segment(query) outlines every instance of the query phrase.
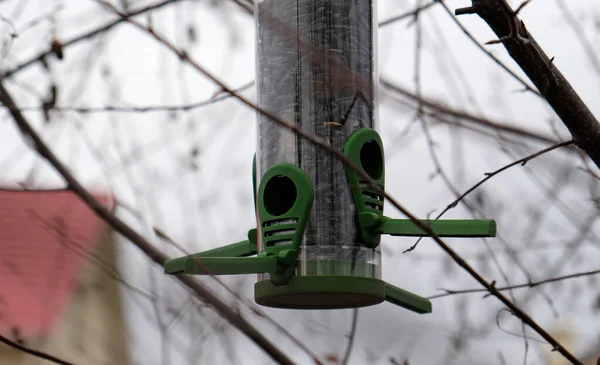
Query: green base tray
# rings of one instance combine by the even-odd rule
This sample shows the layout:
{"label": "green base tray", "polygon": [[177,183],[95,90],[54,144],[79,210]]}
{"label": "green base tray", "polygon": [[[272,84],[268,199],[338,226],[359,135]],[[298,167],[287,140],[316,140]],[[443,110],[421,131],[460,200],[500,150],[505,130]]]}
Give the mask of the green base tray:
{"label": "green base tray", "polygon": [[385,300],[385,282],[372,278],[345,276],[295,276],[284,286],[274,286],[270,280],[263,280],[255,283],[255,301],[260,305],[277,308],[292,309],[338,309],[364,307],[381,303]]}

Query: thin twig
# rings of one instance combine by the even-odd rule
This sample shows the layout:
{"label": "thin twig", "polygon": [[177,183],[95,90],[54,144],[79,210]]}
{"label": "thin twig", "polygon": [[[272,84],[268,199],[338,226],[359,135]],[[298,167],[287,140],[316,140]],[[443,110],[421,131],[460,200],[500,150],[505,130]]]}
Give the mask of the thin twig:
{"label": "thin twig", "polygon": [[[122,22],[124,22],[127,17],[131,17],[146,13],[147,12],[152,11],[177,2],[182,0],[165,0],[127,13],[126,17],[115,20],[67,41],[62,42],[62,49],[89,39],[106,32]],[[53,49],[49,49],[37,55],[4,72],[0,72],[0,79],[9,77],[41,61],[46,57],[54,53]]]}
{"label": "thin twig", "polygon": [[75,364],[64,360],[44,352],[37,350],[32,349],[16,342],[12,341],[4,336],[0,335],[0,342],[5,344],[18,350],[36,357],[42,359],[46,360],[53,363],[61,365],[75,365]]}
{"label": "thin twig", "polygon": [[574,141],[570,140],[553,145],[542,150],[534,153],[523,158],[513,162],[498,169],[492,172],[485,173],[485,178],[480,181],[474,185],[454,201],[447,206],[435,219],[438,219],[442,216],[449,210],[457,206],[459,202],[463,200],[467,195],[471,193],[487,181],[493,177],[506,170],[514,166],[518,165],[525,166],[526,163],[546,153],[562,147],[570,145],[574,143]]}
{"label": "thin twig", "polygon": [[[424,97],[420,97],[420,102],[425,107],[440,113],[458,118],[482,126],[491,128],[514,135],[526,137],[540,142],[553,144],[559,142],[549,136],[546,136],[534,131],[530,131],[526,129],[501,123],[484,117],[475,115],[463,110],[454,109],[434,100]],[[394,83],[387,79],[382,77],[380,81],[381,86],[393,92],[406,97],[416,102],[419,102],[417,95],[409,90]]]}
{"label": "thin twig", "polygon": [[575,34],[577,39],[580,43],[590,62],[595,72],[597,77],[600,78],[600,60],[596,52],[595,48],[589,39],[586,35],[579,22],[571,11],[567,4],[564,0],[556,0],[558,6],[561,10],[561,12],[565,18],[566,22],[567,22]]}
{"label": "thin twig", "polygon": [[433,0],[425,4],[417,6],[415,9],[409,11],[392,17],[388,19],[378,23],[379,29],[389,25],[400,21],[410,17],[415,17],[422,12],[428,9],[440,1],[438,0]]}
{"label": "thin twig", "polygon": [[521,11],[524,8],[533,0],[525,0],[519,5],[515,11],[515,15],[518,15]]}
{"label": "thin twig", "polygon": [[356,334],[358,319],[359,309],[354,307],[353,312],[352,322],[350,334],[348,336],[348,342],[344,356],[342,360],[341,365],[345,365],[348,364],[352,351]]}
{"label": "thin twig", "polygon": [[[231,94],[226,94],[219,96],[210,98],[210,99],[188,104],[176,105],[142,106],[119,106],[91,107],[82,106],[78,107],[60,106],[56,106],[52,107],[52,110],[60,112],[72,112],[84,114],[93,113],[106,113],[110,112],[129,113],[167,112],[182,111],[190,111],[213,104],[226,99],[231,98]],[[237,93],[243,91],[253,86],[255,82],[251,81],[236,89]],[[39,111],[43,109],[42,107],[21,107],[20,112],[35,111]]]}
{"label": "thin twig", "polygon": [[[538,281],[509,286],[499,287],[495,289],[501,291],[524,288],[533,288],[542,285],[555,282],[600,274],[600,270],[592,270],[594,271],[589,271],[571,274]],[[487,290],[479,288],[474,288],[472,289],[457,290],[445,289],[441,289],[446,293],[438,294],[426,298],[430,299],[434,299],[441,298],[449,296],[466,294],[487,292]],[[484,297],[487,297],[491,294],[487,293]]]}
{"label": "thin twig", "polygon": [[[420,74],[421,31],[421,29],[418,15],[416,15],[415,20],[417,24],[416,36],[415,63],[415,83],[416,95],[418,102],[417,117],[421,122],[428,144],[428,149],[436,169],[436,173],[440,175],[442,179],[450,190],[457,196],[459,191],[457,189],[452,183],[446,172],[443,169],[437,155],[432,137],[423,112],[423,105],[421,93]],[[505,271],[501,266],[499,262],[493,254],[486,242],[486,245],[492,256],[496,265],[504,280],[509,283],[508,276]],[[423,237],[421,237],[410,247],[403,252],[406,253],[414,250]],[[517,302],[511,290],[509,293],[513,302]],[[528,343],[525,339],[525,354],[527,354],[528,348]],[[522,319],[523,335],[525,332],[525,323]],[[448,10],[444,3],[444,9]],[[460,200],[461,196],[457,199]]]}

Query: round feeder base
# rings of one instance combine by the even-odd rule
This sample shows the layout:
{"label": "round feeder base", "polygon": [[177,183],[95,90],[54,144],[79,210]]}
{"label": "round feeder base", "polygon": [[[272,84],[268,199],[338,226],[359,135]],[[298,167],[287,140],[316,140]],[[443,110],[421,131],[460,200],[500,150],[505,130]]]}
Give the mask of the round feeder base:
{"label": "round feeder base", "polygon": [[342,276],[294,276],[287,285],[279,286],[273,285],[270,280],[263,280],[255,283],[255,302],[261,305],[276,308],[293,309],[338,309],[364,307],[381,303],[385,300],[385,283],[378,279],[362,277]]}

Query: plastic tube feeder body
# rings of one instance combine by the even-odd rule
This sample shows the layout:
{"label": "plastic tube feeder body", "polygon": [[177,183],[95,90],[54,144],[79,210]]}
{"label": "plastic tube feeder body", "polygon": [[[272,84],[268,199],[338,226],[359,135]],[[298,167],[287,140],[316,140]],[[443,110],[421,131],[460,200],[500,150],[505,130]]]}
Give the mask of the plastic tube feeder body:
{"label": "plastic tube feeder body", "polygon": [[[259,106],[330,143],[336,149],[342,152],[349,135],[362,128],[376,128],[376,103],[374,99],[376,80],[374,1],[367,0],[265,0],[256,2],[257,54],[257,89]],[[277,163],[286,162],[296,165],[308,175],[314,185],[314,200],[302,243],[296,276],[335,275],[380,278],[380,251],[365,247],[355,216],[353,197],[343,164],[326,151],[263,116],[258,115],[258,177]]]}

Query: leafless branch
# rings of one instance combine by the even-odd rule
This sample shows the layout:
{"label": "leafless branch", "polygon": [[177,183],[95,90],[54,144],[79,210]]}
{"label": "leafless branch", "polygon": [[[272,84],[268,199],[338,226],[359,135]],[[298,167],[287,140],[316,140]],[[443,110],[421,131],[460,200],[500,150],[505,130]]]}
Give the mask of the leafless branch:
{"label": "leafless branch", "polygon": [[[133,243],[153,261],[162,267],[169,258],[154,247],[151,243],[103,206],[75,179],[68,169],[56,156],[41,138],[21,113],[9,92],[5,89],[4,84],[0,81],[0,100],[10,111],[11,115],[26,139],[31,140],[38,153],[42,156],[58,171],[68,184],[68,189],[74,192],[97,214],[118,232],[127,238]],[[179,274],[175,277],[200,298],[212,306],[227,320],[250,338],[276,361],[281,364],[292,364],[295,363],[275,345],[245,319],[242,315],[231,308],[208,289],[188,275]]]}
{"label": "leafless branch", "polygon": [[[99,27],[67,41],[61,43],[63,49],[67,47],[92,38],[96,36],[104,33],[125,21],[126,18],[120,18],[116,20]],[[0,71],[0,78],[7,78],[39,62],[41,62],[48,56],[54,54],[54,50],[50,48],[49,49],[35,56],[4,72]],[[146,13],[180,1],[181,0],[165,0],[127,13],[126,17],[131,17]]]}
{"label": "leafless branch", "polygon": [[[498,121],[494,121],[488,118],[478,116],[463,110],[454,109],[429,98],[421,96],[421,102],[424,107],[440,113],[458,118],[477,125],[491,128],[517,136],[527,137],[538,142],[549,143],[553,144],[558,143],[554,138],[532,131],[519,127],[512,126]],[[381,78],[380,82],[383,87],[398,94],[406,97],[416,102],[419,102],[417,95],[409,90],[394,83],[385,78]]]}
{"label": "leafless branch", "polygon": [[[526,283],[515,285],[510,286],[498,287],[497,290],[501,291],[524,288],[533,288],[542,285],[560,281],[583,277],[596,275],[600,274],[600,270],[593,270],[589,271],[571,274],[552,278],[534,282]],[[427,297],[429,299],[435,299],[449,296],[456,295],[488,292],[484,289],[478,288],[471,289],[457,290],[446,289],[442,289],[444,293],[431,296]],[[491,294],[487,293],[484,297],[487,297]]]}
{"label": "leafless branch", "polygon": [[506,170],[514,166],[519,165],[524,166],[528,162],[544,154],[559,148],[567,146],[574,143],[574,141],[570,140],[553,145],[542,150],[506,165],[501,168],[489,173],[485,173],[486,177],[474,185],[464,193],[458,198],[447,206],[436,218],[437,220],[442,216],[449,210],[457,206],[459,202],[463,200],[466,196],[475,190],[482,185],[487,181],[493,177]]}
{"label": "leafless branch", "polygon": [[32,349],[16,342],[12,341],[4,336],[0,335],[0,342],[5,344],[18,350],[36,357],[42,359],[46,360],[49,362],[61,365],[76,365],[73,363],[71,363],[44,352]]}
{"label": "leafless branch", "polygon": [[524,80],[501,61],[481,45],[475,38],[458,20],[454,15],[458,15],[469,14],[473,12],[472,8],[468,8],[456,9],[455,14],[452,14],[451,10],[446,4],[444,0],[438,0],[442,5],[448,14],[463,32],[475,45],[479,49],[487,56],[495,62],[499,66],[507,72],[517,81],[523,85],[525,89],[541,97],[540,93],[532,87]]}
{"label": "leafless branch", "polygon": [[518,15],[521,11],[524,8],[533,0],[525,0],[519,5],[515,11],[515,15]]}
{"label": "leafless branch", "polygon": [[344,356],[342,360],[341,364],[344,365],[348,364],[352,351],[356,334],[358,320],[359,308],[354,308],[353,311],[352,321],[350,333],[348,336],[348,342]]}
{"label": "leafless branch", "polygon": [[433,0],[429,2],[418,6],[414,9],[409,11],[392,17],[381,22],[377,25],[381,28],[400,21],[410,17],[415,17],[422,12],[428,9],[440,1],[438,0]]}
{"label": "leafless branch", "polygon": [[472,11],[481,17],[497,35],[510,55],[527,75],[537,88],[571,133],[577,146],[584,150],[599,168],[600,166],[600,125],[595,117],[564,76],[535,40],[527,30],[524,23],[519,19],[506,0],[472,0]]}
{"label": "leafless branch", "polygon": [[[160,112],[171,112],[182,111],[184,112],[194,110],[200,108],[231,98],[231,94],[226,94],[210,98],[210,99],[188,104],[178,105],[163,105],[141,106],[118,106],[90,107],[82,106],[78,107],[60,106],[54,106],[50,109],[60,112],[72,112],[84,114],[93,113],[107,113],[111,112],[126,113],[137,113]],[[253,86],[254,84],[254,80],[243,85],[236,89],[236,92],[241,92]],[[21,107],[20,111],[23,112],[44,110],[44,107]]]}
{"label": "leafless branch", "polygon": [[598,78],[600,78],[600,60],[597,55],[595,48],[592,43],[586,35],[584,31],[565,1],[563,0],[557,0],[556,2],[561,11],[564,16],[567,23],[568,23],[575,34],[577,39],[580,43],[590,62]]}

